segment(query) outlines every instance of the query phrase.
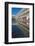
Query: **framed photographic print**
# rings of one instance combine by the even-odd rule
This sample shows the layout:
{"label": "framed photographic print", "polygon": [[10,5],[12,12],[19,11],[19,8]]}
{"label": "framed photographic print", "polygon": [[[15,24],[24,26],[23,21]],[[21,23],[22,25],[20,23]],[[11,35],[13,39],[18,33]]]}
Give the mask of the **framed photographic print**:
{"label": "framed photographic print", "polygon": [[34,4],[32,3],[26,3],[14,2],[5,2],[5,44],[9,44],[22,43],[30,43],[34,42]]}

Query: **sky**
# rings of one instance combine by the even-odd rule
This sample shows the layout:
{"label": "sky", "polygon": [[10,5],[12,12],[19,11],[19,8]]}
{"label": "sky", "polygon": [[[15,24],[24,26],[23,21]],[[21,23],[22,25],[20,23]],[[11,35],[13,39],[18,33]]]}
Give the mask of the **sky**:
{"label": "sky", "polygon": [[16,14],[23,8],[12,8],[12,15],[15,16],[16,16]]}

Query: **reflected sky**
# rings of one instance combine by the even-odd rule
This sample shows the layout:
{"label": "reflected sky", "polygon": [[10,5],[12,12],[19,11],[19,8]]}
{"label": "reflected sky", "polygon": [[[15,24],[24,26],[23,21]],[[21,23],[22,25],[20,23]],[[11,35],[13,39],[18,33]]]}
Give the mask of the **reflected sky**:
{"label": "reflected sky", "polygon": [[16,16],[16,14],[23,8],[12,8],[12,15],[15,16]]}

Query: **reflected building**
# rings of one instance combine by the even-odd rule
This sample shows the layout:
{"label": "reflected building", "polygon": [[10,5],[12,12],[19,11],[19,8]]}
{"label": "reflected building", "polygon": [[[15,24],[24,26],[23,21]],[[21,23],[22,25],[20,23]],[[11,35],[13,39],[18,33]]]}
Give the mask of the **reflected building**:
{"label": "reflected building", "polygon": [[16,17],[17,17],[18,24],[22,26],[23,29],[23,26],[25,30],[25,28],[29,30],[29,21],[30,23],[29,19],[30,21],[29,12],[29,8],[28,8],[23,11],[23,9],[18,13]]}

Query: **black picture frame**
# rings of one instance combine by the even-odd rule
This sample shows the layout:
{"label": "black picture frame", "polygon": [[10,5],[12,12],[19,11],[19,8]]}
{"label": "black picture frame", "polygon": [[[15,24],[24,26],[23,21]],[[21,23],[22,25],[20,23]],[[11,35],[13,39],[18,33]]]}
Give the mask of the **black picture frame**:
{"label": "black picture frame", "polygon": [[[27,3],[15,2],[5,2],[5,44],[13,44],[24,43],[33,43],[34,41],[34,3]],[[20,4],[24,5],[22,4],[27,5],[32,5],[33,7],[33,40],[32,41],[20,42],[8,42],[8,4]]]}

